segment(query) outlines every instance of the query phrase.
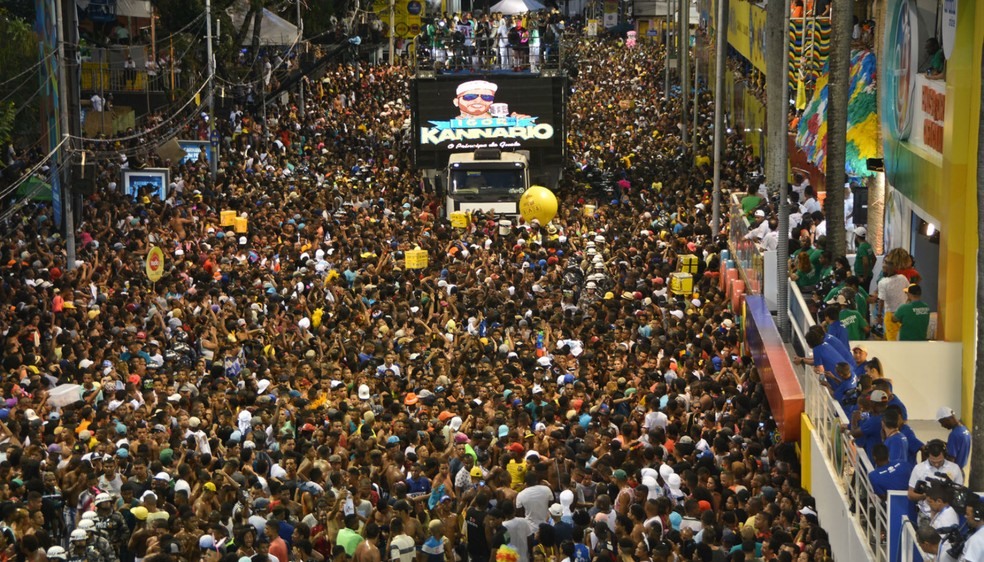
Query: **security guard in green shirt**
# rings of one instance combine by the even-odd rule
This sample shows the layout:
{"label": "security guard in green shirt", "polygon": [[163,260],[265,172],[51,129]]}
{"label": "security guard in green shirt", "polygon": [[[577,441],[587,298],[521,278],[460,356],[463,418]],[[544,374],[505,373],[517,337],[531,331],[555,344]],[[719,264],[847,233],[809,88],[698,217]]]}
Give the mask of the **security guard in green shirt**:
{"label": "security guard in green shirt", "polygon": [[931,310],[927,304],[921,301],[921,287],[917,284],[912,284],[906,289],[907,297],[907,302],[899,306],[893,316],[894,321],[901,324],[899,335],[899,341],[926,341],[927,337]]}

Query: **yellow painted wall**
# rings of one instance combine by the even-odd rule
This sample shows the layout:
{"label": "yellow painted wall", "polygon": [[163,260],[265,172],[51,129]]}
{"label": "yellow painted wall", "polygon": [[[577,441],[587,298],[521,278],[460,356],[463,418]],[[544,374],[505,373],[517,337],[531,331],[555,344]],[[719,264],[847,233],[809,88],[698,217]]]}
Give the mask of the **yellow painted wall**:
{"label": "yellow painted wall", "polygon": [[977,342],[975,322],[976,302],[977,225],[978,217],[976,200],[978,156],[978,131],[980,118],[982,46],[984,42],[984,7],[975,2],[960,2],[956,45],[948,63],[946,93],[947,97],[942,174],[942,184],[949,191],[946,202],[948,220],[943,223],[950,234],[942,234],[940,289],[944,333],[946,340],[963,342],[963,397],[961,407],[964,421],[970,426],[972,422],[974,380]]}
{"label": "yellow painted wall", "polygon": [[976,342],[975,313],[976,309],[977,211],[976,207],[978,130],[981,94],[981,52],[984,41],[984,6],[974,2],[960,2],[956,45],[947,63],[946,104],[943,156],[929,154],[908,144],[894,141],[888,131],[883,128],[885,139],[885,159],[893,161],[886,178],[890,184],[926,212],[941,221],[939,288],[940,337],[947,341],[958,341],[963,344],[962,395],[961,411],[965,423],[971,424]]}
{"label": "yellow painted wall", "polygon": [[801,486],[808,492],[812,494],[812,470],[811,466],[812,458],[812,451],[811,444],[814,428],[805,411],[801,416],[801,428],[799,448],[801,469]]}

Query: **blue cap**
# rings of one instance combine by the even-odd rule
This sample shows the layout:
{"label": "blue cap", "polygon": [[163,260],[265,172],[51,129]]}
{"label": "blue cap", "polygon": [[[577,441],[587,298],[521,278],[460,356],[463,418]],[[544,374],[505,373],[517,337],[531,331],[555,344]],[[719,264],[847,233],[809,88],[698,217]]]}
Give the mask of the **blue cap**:
{"label": "blue cap", "polygon": [[387,438],[387,444],[397,444],[400,442],[400,438],[397,436],[393,435]]}
{"label": "blue cap", "polygon": [[116,456],[120,458],[125,459],[129,457],[129,453],[127,449],[121,448],[116,451]]}

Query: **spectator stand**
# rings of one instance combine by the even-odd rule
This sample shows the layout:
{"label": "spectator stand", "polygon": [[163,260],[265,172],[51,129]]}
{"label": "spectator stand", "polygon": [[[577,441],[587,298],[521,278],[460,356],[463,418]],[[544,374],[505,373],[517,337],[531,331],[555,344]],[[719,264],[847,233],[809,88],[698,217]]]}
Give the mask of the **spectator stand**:
{"label": "spectator stand", "polygon": [[[924,560],[915,545],[915,527],[908,517],[910,504],[905,492],[892,492],[884,503],[873,492],[867,475],[874,468],[871,460],[842,427],[850,421],[841,406],[820,383],[811,366],[807,365],[795,371],[806,395],[801,446],[804,466],[804,485],[817,498],[818,510],[825,522],[840,522],[845,527],[829,529],[832,534],[838,533],[846,539],[833,545],[835,559],[865,559],[894,562]],[[959,373],[961,366],[961,344],[953,342],[900,342],[867,341],[850,343],[865,346],[869,357],[879,357],[886,373],[890,373],[895,393],[902,397],[921,397],[911,402],[909,423],[924,441],[936,437],[944,438],[935,419],[935,408],[944,403],[960,404],[960,380],[940,381],[932,385],[925,385],[925,372]],[[795,348],[806,349],[805,334],[815,324],[801,291],[791,282],[789,316],[791,321]]]}

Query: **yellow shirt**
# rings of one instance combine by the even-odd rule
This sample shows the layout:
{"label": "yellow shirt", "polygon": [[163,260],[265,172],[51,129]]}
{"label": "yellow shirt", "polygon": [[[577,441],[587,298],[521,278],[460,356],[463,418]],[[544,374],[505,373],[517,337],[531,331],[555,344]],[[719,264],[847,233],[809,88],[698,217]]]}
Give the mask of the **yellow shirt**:
{"label": "yellow shirt", "polygon": [[528,466],[525,460],[518,464],[515,459],[511,459],[507,465],[506,469],[511,478],[511,488],[517,491],[521,491],[525,486],[525,477],[528,470]]}

